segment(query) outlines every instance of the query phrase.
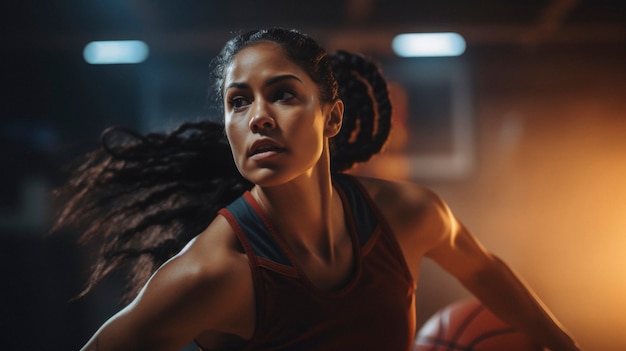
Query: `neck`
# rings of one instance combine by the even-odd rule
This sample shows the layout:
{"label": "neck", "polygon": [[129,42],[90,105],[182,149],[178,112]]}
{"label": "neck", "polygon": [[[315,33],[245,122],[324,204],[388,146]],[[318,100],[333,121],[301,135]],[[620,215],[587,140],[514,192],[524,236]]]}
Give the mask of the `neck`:
{"label": "neck", "polygon": [[272,222],[275,228],[296,254],[312,254],[331,261],[334,256],[334,249],[338,235],[342,234],[343,228],[343,211],[341,201],[332,186],[329,163],[329,158],[326,151],[317,166],[310,171],[287,183],[278,186],[268,187],[254,186],[252,193]]}

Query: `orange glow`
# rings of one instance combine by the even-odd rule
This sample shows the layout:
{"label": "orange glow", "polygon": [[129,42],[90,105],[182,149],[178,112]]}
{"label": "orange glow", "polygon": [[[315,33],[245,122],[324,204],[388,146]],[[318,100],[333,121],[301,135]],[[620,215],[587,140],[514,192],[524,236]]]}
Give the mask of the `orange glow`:
{"label": "orange glow", "polygon": [[[610,351],[626,349],[626,318],[626,173],[626,106],[622,102],[591,95],[567,96],[563,98],[533,96],[526,99],[506,100],[492,100],[481,106],[481,135],[479,151],[480,166],[474,175],[462,181],[444,182],[416,179],[432,188],[446,199],[455,213],[488,248],[500,256],[524,277],[565,326],[572,331],[583,346],[591,345],[593,349]],[[433,265],[425,263],[418,293],[418,322],[422,322],[438,308],[467,294],[462,287]],[[372,164],[377,167],[366,172],[405,180],[404,159],[381,155]],[[509,129],[514,116],[515,134]]]}

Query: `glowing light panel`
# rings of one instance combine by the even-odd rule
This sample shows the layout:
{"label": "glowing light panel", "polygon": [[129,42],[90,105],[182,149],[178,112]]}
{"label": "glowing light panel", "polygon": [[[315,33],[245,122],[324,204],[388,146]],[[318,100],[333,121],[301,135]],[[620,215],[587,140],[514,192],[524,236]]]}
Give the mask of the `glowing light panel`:
{"label": "glowing light panel", "polygon": [[395,53],[402,57],[431,57],[458,56],[464,53],[466,47],[466,43],[463,37],[456,33],[446,32],[440,33],[419,33],[401,34],[395,37],[392,42],[392,47]]}
{"label": "glowing light panel", "polygon": [[83,51],[83,56],[86,62],[92,64],[135,64],[140,63],[146,60],[149,54],[149,50],[148,46],[145,42],[137,40],[125,40],[123,41],[93,41],[86,45]]}

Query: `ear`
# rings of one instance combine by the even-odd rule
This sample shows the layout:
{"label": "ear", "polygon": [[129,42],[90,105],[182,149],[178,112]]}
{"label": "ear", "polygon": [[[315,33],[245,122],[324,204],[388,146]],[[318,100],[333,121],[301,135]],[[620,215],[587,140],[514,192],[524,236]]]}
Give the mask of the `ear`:
{"label": "ear", "polygon": [[324,131],[324,136],[331,138],[338,134],[341,128],[342,124],[344,109],[344,105],[342,100],[338,99],[327,105],[328,109],[326,115],[326,119]]}

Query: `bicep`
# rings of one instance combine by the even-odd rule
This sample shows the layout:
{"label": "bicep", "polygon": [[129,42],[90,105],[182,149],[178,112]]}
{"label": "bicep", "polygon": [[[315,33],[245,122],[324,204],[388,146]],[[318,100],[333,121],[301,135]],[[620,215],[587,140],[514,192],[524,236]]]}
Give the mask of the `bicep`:
{"label": "bicep", "polygon": [[98,331],[86,347],[97,346],[97,350],[177,350],[187,344],[203,331],[211,328],[227,312],[228,304],[220,302],[227,300],[228,274],[217,269],[208,274],[184,258],[178,257],[167,263],[155,273],[134,301],[107,321]]}
{"label": "bicep", "polygon": [[368,185],[378,206],[382,210],[402,249],[404,256],[414,275],[418,276],[422,257],[426,257],[431,259],[442,268],[457,278],[462,280],[468,278],[488,265],[492,259],[491,255],[480,243],[456,218],[446,203],[434,192],[417,184],[406,182],[378,182],[366,179],[364,183]]}
{"label": "bicep", "polygon": [[[164,331],[171,329],[170,320],[166,319],[161,319],[155,320],[142,311],[149,303],[139,297],[125,308],[116,314],[104,323],[84,347],[83,350],[96,350],[100,351],[113,350],[176,350],[179,343],[182,343],[182,338],[177,337],[176,333],[164,333]],[[155,306],[155,311],[168,309],[167,303]]]}
{"label": "bicep", "polygon": [[[167,296],[167,285],[161,285],[158,281],[160,277],[156,274],[151,282],[146,285],[141,293],[134,301],[103,324],[86,346],[86,350],[175,350],[186,343],[190,336],[180,332],[177,327],[176,323],[180,323],[182,318],[182,310],[176,311],[183,304],[175,297]],[[161,299],[157,298],[159,294],[165,295]],[[171,289],[176,289],[172,284]],[[158,286],[154,286],[156,282]]]}
{"label": "bicep", "polygon": [[480,242],[454,215],[447,205],[440,198],[434,205],[434,210],[432,211],[433,221],[441,223],[438,225],[431,226],[438,230],[431,235],[432,239],[424,255],[431,259],[442,268],[457,278],[462,280],[471,276],[485,267],[493,260],[493,256]]}

